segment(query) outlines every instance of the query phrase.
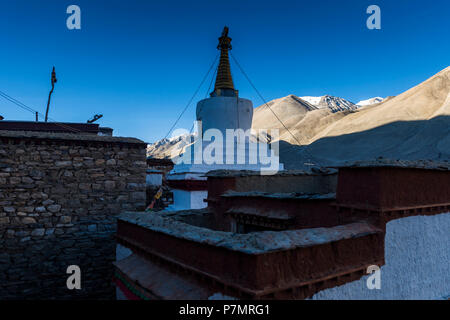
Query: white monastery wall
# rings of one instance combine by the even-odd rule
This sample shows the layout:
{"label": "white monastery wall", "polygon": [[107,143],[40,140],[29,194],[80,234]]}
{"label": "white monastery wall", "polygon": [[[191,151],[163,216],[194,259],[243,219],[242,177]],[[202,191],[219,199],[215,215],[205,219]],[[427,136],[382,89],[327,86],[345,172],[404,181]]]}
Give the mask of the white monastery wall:
{"label": "white monastery wall", "polygon": [[359,280],[337,287],[321,291],[311,298],[316,300],[323,299],[357,299],[361,300],[372,299],[376,300],[399,299],[417,299],[421,300],[434,299],[449,299],[450,293],[450,212],[431,216],[414,216],[390,221],[386,226],[385,251],[385,265],[381,267],[381,289],[368,289],[366,283],[369,276],[365,276]]}

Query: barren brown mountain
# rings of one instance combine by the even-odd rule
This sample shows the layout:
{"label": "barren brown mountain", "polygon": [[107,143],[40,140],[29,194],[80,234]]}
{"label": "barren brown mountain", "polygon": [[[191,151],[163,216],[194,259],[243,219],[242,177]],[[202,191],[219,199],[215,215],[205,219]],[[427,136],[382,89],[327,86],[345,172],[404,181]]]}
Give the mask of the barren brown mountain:
{"label": "barren brown mountain", "polygon": [[[280,132],[280,150],[281,160],[287,169],[305,167],[305,163],[321,165],[334,165],[353,160],[367,160],[381,157],[393,159],[429,159],[450,160],[450,67],[448,67],[426,81],[395,97],[388,97],[381,103],[337,112],[329,108],[319,108],[295,95],[273,100],[268,103],[270,110],[265,104],[254,110],[253,129],[271,129],[278,128]],[[170,155],[170,150],[178,147],[175,140],[153,145],[150,155],[157,157]],[[282,121],[289,131],[281,124],[277,117]]]}
{"label": "barren brown mountain", "polygon": [[[312,162],[323,165],[329,165],[340,164],[346,161],[373,159],[379,157],[395,159],[429,159],[450,160],[450,67],[447,68],[415,87],[395,97],[389,99],[379,104],[359,109],[344,116],[334,114],[325,126],[322,119],[318,119],[312,116],[307,126],[302,127],[306,116],[297,125],[288,128],[298,137],[310,145],[299,147],[282,143],[281,157],[288,167],[301,167],[306,162]],[[288,138],[280,125],[279,129],[283,132],[282,139],[294,145],[294,138]],[[273,123],[277,118],[271,119],[257,119],[258,123],[269,122]],[[281,118],[287,115],[277,115]],[[314,135],[311,139],[311,131]]]}

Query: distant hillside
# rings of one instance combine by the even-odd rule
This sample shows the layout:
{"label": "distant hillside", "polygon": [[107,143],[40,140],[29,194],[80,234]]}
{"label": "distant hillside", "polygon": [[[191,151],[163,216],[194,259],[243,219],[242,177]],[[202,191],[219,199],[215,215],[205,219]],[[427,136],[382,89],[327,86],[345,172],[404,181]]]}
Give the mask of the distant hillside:
{"label": "distant hillside", "polygon": [[171,138],[163,139],[153,144],[149,144],[147,147],[147,156],[160,159],[168,158],[172,158],[172,155],[179,155],[181,151],[181,143],[183,139],[187,139],[188,135],[184,135]]}
{"label": "distant hillside", "polygon": [[[276,128],[280,129],[280,139],[296,143],[296,141],[275,118],[272,112],[273,110],[277,115],[290,130],[295,133],[297,139],[303,144],[308,144],[314,140],[315,135],[324,129],[330,124],[345,116],[350,112],[357,109],[356,105],[344,99],[327,95],[320,97],[308,97],[311,103],[294,95],[290,95],[285,97],[273,100],[268,103],[270,109],[265,105],[255,108],[252,127],[258,129],[272,129]],[[170,158],[172,154],[179,154],[180,144],[182,137],[175,137],[170,139],[164,139],[148,146],[147,151],[148,156],[156,158]]]}
{"label": "distant hillside", "polygon": [[429,159],[450,160],[450,66],[426,81],[395,97],[391,97],[378,104],[360,109],[332,123],[316,135],[310,145],[301,147],[285,145],[282,154],[282,160],[291,166],[298,167],[312,160],[322,165],[329,165],[338,164],[351,160],[365,160],[380,157],[395,159]]}
{"label": "distant hillside", "polygon": [[[279,129],[280,135],[280,140],[284,140],[296,144],[308,144],[314,141],[315,136],[331,124],[357,109],[353,104],[341,104],[341,110],[337,112],[335,104],[328,105],[329,100],[322,97],[316,101],[310,98],[311,103],[294,95],[290,95],[283,98],[273,100],[268,102],[268,106],[264,105],[260,106],[254,110],[253,122],[252,127],[255,129]],[[295,140],[292,136],[276,118],[274,113],[284,124],[295,137]],[[335,97],[341,101],[346,101],[346,100]]]}
{"label": "distant hillside", "polygon": [[[280,135],[281,160],[287,169],[304,167],[306,162],[312,162],[319,165],[333,165],[342,163],[348,160],[365,160],[380,157],[398,159],[431,159],[450,160],[450,66],[431,78],[411,89],[397,96],[383,99],[378,97],[359,102],[359,106],[341,98],[329,96],[301,98],[291,95],[268,102],[270,109],[265,105],[255,108],[252,128],[257,129],[279,129]],[[149,155],[156,157],[170,157],[170,151],[177,148],[177,138],[149,146]],[[290,134],[274,115],[274,112],[289,130]]]}

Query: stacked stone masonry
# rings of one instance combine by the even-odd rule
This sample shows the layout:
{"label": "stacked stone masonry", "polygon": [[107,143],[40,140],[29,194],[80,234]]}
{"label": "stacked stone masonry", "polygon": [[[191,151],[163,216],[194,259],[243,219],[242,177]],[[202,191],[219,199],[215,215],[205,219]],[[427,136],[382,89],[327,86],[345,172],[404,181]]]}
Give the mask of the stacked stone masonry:
{"label": "stacked stone masonry", "polygon": [[[41,134],[25,135],[3,132],[0,136],[0,299],[114,299],[114,289],[111,282],[112,274],[112,262],[115,256],[115,216],[123,210],[141,210],[145,205],[146,144],[136,139],[118,138],[61,134]],[[69,265],[78,265],[81,270],[81,290],[68,290],[66,284],[69,274],[65,273]]]}

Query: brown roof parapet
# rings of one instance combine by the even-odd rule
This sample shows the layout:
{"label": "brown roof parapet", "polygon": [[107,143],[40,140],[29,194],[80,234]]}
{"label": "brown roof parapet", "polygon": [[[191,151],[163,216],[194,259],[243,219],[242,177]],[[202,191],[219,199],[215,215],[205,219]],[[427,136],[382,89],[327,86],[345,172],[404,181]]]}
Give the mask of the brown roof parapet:
{"label": "brown roof parapet", "polygon": [[380,159],[376,159],[377,160],[355,161],[346,163],[342,165],[334,166],[330,166],[331,169],[335,168],[339,169],[344,168],[378,168],[382,167],[389,168],[417,169],[448,171],[450,170],[450,161],[420,160],[402,160]]}
{"label": "brown roof parapet", "polygon": [[[290,176],[298,176],[321,175],[332,175],[338,172],[336,169],[329,167],[331,168],[313,168],[310,170],[283,170],[271,176],[285,177]],[[211,170],[204,175],[207,177],[217,177],[221,178],[230,177],[242,177],[261,176],[261,173],[259,171],[241,170]]]}
{"label": "brown roof parapet", "polygon": [[76,143],[84,144],[88,143],[97,144],[110,144],[127,145],[141,147],[145,147],[147,144],[141,140],[135,138],[125,137],[101,136],[90,134],[81,134],[65,133],[47,132],[25,131],[14,131],[0,130],[0,139],[20,141],[37,141],[60,142],[78,144]]}
{"label": "brown roof parapet", "polygon": [[230,198],[237,198],[241,197],[245,198],[249,197],[258,198],[282,199],[299,200],[336,200],[336,193],[320,194],[298,193],[273,193],[252,191],[246,192],[239,192],[229,191],[220,196]]}
{"label": "brown roof parapet", "polygon": [[48,122],[26,121],[0,121],[0,130],[13,131],[24,131],[47,132],[72,133],[89,134],[97,134],[101,131],[99,125],[94,123],[84,123],[62,122]]}
{"label": "brown roof parapet", "polygon": [[346,239],[356,238],[370,234],[374,234],[382,231],[375,227],[364,222],[338,226],[331,228],[319,228],[295,230],[289,230],[281,232],[273,232],[269,231],[245,234],[238,234],[213,230],[194,226],[171,219],[158,214],[152,214],[136,212],[122,213],[118,218],[119,221],[124,221],[154,231],[164,233],[182,239],[224,248],[249,254],[260,254],[269,252],[313,246]]}
{"label": "brown roof parapet", "polygon": [[[337,204],[339,211],[348,217],[365,218],[364,216],[371,216],[378,215],[386,221],[406,216],[423,214],[429,209],[435,213],[446,212],[450,199],[450,162],[420,161],[377,160],[375,161],[363,161],[339,168],[337,191]],[[397,212],[396,214],[384,216],[385,212]]]}

